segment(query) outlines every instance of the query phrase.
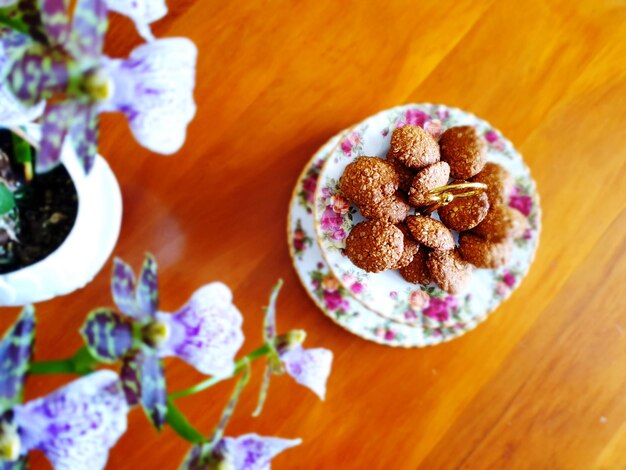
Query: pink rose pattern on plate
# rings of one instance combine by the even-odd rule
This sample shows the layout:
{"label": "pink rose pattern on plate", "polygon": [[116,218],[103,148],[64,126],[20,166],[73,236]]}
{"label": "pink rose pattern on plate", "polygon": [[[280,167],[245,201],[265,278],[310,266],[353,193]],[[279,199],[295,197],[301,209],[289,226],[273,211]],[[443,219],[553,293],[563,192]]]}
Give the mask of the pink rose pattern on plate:
{"label": "pink rose pattern on plate", "polygon": [[303,230],[302,226],[301,219],[297,219],[296,224],[295,230],[293,231],[292,244],[295,254],[297,257],[301,258],[305,250],[312,245],[313,241],[311,237]]}
{"label": "pink rose pattern on plate", "polygon": [[320,158],[315,164],[310,167],[301,183],[300,181],[299,190],[297,193],[297,198],[300,205],[305,208],[308,214],[312,214],[315,193],[319,176],[324,160]]}

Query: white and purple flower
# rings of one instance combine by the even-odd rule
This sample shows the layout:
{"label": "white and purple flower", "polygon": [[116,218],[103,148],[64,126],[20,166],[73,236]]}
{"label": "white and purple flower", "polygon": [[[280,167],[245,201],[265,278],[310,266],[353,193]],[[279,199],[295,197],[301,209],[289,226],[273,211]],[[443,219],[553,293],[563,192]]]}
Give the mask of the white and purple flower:
{"label": "white and purple flower", "polygon": [[107,29],[109,8],[120,11],[127,7],[126,14],[149,21],[160,16],[166,6],[160,2],[150,1],[124,2],[100,0],[78,0],[71,19],[65,2],[43,2],[40,13],[45,42],[32,41],[26,45],[11,47],[8,52],[11,60],[6,72],[7,86],[12,93],[27,110],[47,100],[42,119],[42,140],[37,162],[37,171],[46,171],[58,164],[63,143],[68,136],[87,173],[91,169],[97,152],[99,112],[120,111],[127,116],[133,134],[141,145],[155,152],[169,154],[176,152],[184,143],[187,126],[195,114],[193,95],[197,49],[193,42],[184,38],[169,38],[151,41],[136,48],[127,59],[111,59],[102,54],[104,38]]}
{"label": "white and purple flower", "polygon": [[29,451],[37,449],[43,451],[55,469],[90,470],[103,469],[107,461],[109,451],[126,430],[129,409],[117,375],[113,371],[102,370],[76,380],[46,396],[22,405],[13,406],[8,427],[14,427],[19,440],[20,457],[25,456]]}
{"label": "white and purple flower", "polygon": [[327,380],[331,370],[333,355],[331,351],[323,348],[304,349],[302,344],[306,336],[305,332],[301,330],[293,330],[284,335],[276,336],[276,301],[282,284],[281,280],[272,292],[264,321],[264,338],[267,345],[270,349],[269,361],[263,384],[258,406],[255,414],[259,414],[262,408],[270,378],[272,373],[277,374],[287,373],[298,383],[310,389],[321,399],[325,398]]}
{"label": "white and purple flower", "polygon": [[268,437],[250,433],[235,438],[231,437],[224,437],[210,451],[207,445],[198,445],[193,447],[180,470],[207,470],[215,468],[226,468],[234,470],[269,470],[272,459],[285,450],[300,444],[302,439],[286,439],[274,437]]}
{"label": "white and purple flower", "polygon": [[106,370],[96,372],[72,382],[44,397],[22,404],[24,384],[32,356],[35,328],[34,310],[30,306],[24,308],[18,320],[0,342],[0,468],[7,469],[25,468],[27,454],[32,450],[42,450],[55,469],[96,470],[104,468],[110,450],[125,431],[127,424],[128,405],[116,373]]}
{"label": "white and purple flower", "polygon": [[197,290],[183,307],[174,314],[165,313],[158,310],[159,302],[157,268],[155,260],[147,255],[137,284],[130,267],[119,259],[115,259],[112,280],[112,294],[117,307],[124,316],[109,309],[97,309],[90,314],[82,328],[81,333],[91,354],[105,362],[123,361],[122,380],[129,404],[142,404],[156,426],[160,428],[165,421],[166,407],[166,386],[161,358],[174,356],[183,360],[204,374],[225,377],[234,372],[234,358],[243,343],[242,322],[241,314],[232,303],[232,294],[226,286],[220,283],[209,284]]}
{"label": "white and purple flower", "polygon": [[119,13],[128,17],[134,21],[140,35],[147,40],[152,40],[154,38],[149,25],[154,22],[164,17],[168,12],[165,0],[105,0],[109,10]]}

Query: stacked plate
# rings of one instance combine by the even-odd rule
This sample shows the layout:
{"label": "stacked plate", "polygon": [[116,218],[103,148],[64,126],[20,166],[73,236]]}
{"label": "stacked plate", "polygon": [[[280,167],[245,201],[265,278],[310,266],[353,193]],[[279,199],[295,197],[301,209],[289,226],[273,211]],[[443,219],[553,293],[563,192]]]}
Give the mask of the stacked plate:
{"label": "stacked plate", "polygon": [[[290,204],[288,223],[288,239],[295,268],[305,289],[323,312],[341,326],[364,339],[391,346],[404,347],[419,347],[437,344],[457,337],[472,329],[489,315],[518,285],[529,269],[537,247],[540,228],[540,209],[534,181],[522,158],[509,141],[488,123],[462,110],[441,105],[411,104],[383,111],[334,136],[313,156],[298,179]],[[338,184],[345,167],[359,155],[385,157],[388,150],[392,130],[406,124],[419,125],[435,135],[452,126],[473,125],[488,144],[487,159],[503,166],[512,174],[517,184],[508,203],[527,217],[530,227],[522,238],[515,240],[513,254],[505,266],[494,270],[476,269],[470,286],[462,295],[449,295],[433,284],[427,286],[408,283],[395,271],[368,273],[354,266],[343,253],[346,238],[352,227],[364,219],[355,207],[350,205],[339,192]]]}

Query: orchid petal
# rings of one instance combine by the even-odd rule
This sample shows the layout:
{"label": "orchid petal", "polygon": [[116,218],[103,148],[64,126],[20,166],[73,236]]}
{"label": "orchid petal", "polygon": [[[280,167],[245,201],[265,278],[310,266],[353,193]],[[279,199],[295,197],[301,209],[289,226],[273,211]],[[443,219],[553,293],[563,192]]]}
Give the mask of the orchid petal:
{"label": "orchid petal", "polygon": [[78,107],[76,103],[67,101],[58,103],[47,103],[43,118],[41,143],[37,158],[36,167],[37,172],[45,172],[50,170],[61,162],[61,150],[69,129],[70,122]]}
{"label": "orchid petal", "polygon": [[147,40],[152,40],[154,37],[150,29],[149,24],[162,18],[167,14],[167,8],[165,0],[137,0],[133,1],[125,0],[107,0],[107,4],[109,9],[128,17],[135,22],[139,34]]}
{"label": "orchid petal", "polygon": [[92,355],[101,361],[109,363],[117,361],[127,354],[133,343],[132,328],[132,324],[113,311],[106,309],[98,309],[91,312],[88,316],[80,332],[83,337],[89,351]]}
{"label": "orchid petal", "polygon": [[240,312],[232,303],[232,294],[229,288],[221,283],[215,282],[198,289],[181,309],[173,315],[161,313],[157,313],[157,319],[169,326],[170,335],[168,339],[158,347],[158,353],[160,357],[176,356],[190,364],[202,373],[217,376],[228,376],[232,374],[234,369],[234,357],[242,345],[244,339],[241,327],[243,321]]}
{"label": "orchid petal", "polygon": [[[41,115],[44,109],[44,103],[40,102],[35,105],[29,106],[19,101],[10,89],[5,83],[0,86],[0,126],[7,127],[21,125],[36,119]],[[4,77],[11,68],[13,62],[31,42],[30,38],[13,30],[8,30],[4,28],[0,28],[0,77]]]}
{"label": "orchid petal", "polygon": [[72,39],[68,45],[72,48],[75,55],[83,60],[90,59],[96,59],[101,55],[105,35],[108,25],[108,15],[107,4],[105,0],[78,0],[78,1],[73,13],[72,28]]}
{"label": "orchid petal", "polygon": [[110,101],[103,104],[102,111],[121,111],[126,114],[133,135],[141,145],[156,153],[171,154],[179,150],[185,140],[187,126],[194,116],[196,109],[193,97],[197,51],[195,44],[186,38],[165,38],[144,44],[134,49],[129,58],[125,60],[110,60],[103,62],[114,82],[114,94]]}
{"label": "orchid petal", "polygon": [[63,45],[68,41],[70,31],[69,8],[69,0],[46,0],[40,2],[40,16],[46,30],[46,34],[51,43],[55,45]]}
{"label": "orchid petal", "polygon": [[152,255],[147,254],[143,265],[138,284],[136,296],[138,308],[142,311],[145,316],[154,317],[157,310],[159,302],[158,281],[157,265],[156,261]]}
{"label": "orchid petal", "polygon": [[23,395],[24,382],[32,356],[35,333],[35,321],[34,308],[26,305],[12,327],[7,332],[0,343],[0,410],[22,401]]}
{"label": "orchid petal", "polygon": [[127,401],[131,406],[140,403],[156,428],[160,429],[164,424],[167,410],[165,377],[161,361],[152,350],[144,347],[144,350],[125,360],[121,372],[122,381]]}
{"label": "orchid petal", "polygon": [[69,80],[68,60],[58,50],[42,48],[40,44],[35,44],[20,53],[18,57],[10,58],[10,65],[5,72],[7,85],[17,98],[26,106],[34,106],[44,99],[55,94],[64,93],[67,89]]}
{"label": "orchid petal", "polygon": [[259,436],[258,434],[250,433],[235,438],[229,437],[225,437],[221,442],[217,451],[226,460],[230,462],[235,470],[262,470],[270,468],[271,460],[286,449],[299,445],[303,441],[300,439],[287,439],[272,437]]}
{"label": "orchid petal", "polygon": [[132,318],[139,319],[142,317],[136,306],[135,289],[135,277],[132,268],[117,256],[114,260],[111,282],[111,287],[113,299],[119,310],[124,314]]}
{"label": "orchid petal", "polygon": [[56,470],[95,470],[104,468],[108,457],[109,450],[126,430],[128,407],[117,376],[113,371],[101,370],[71,383],[42,398],[14,407],[15,421],[19,428],[23,450],[39,449],[44,452]]}
{"label": "orchid petal", "polygon": [[285,365],[286,371],[296,382],[310,389],[323,400],[325,396],[326,388],[326,383],[331,370],[333,355],[331,351],[323,348],[307,349],[298,346],[281,353],[281,359]]}
{"label": "orchid petal", "polygon": [[73,117],[73,124],[71,127],[70,134],[76,155],[82,163],[85,173],[88,174],[93,166],[97,154],[97,150],[99,133],[99,121],[98,112],[95,106],[89,105],[83,105],[78,108],[78,114]]}
{"label": "orchid petal", "polygon": [[272,343],[276,335],[276,304],[278,295],[283,284],[282,278],[273,289],[269,301],[269,305],[265,308],[264,329],[264,338],[267,343]]}

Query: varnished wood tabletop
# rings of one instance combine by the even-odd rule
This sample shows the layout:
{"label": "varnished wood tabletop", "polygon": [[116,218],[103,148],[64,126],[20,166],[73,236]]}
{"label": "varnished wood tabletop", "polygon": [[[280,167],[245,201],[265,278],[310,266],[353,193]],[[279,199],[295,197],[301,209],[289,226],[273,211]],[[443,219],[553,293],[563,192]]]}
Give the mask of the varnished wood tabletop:
{"label": "varnished wood tabletop", "polygon": [[[145,250],[155,254],[160,264],[162,308],[174,311],[200,284],[219,279],[230,285],[245,319],[246,353],[261,342],[261,307],[277,277],[286,279],[277,315],[280,329],[300,327],[309,331],[306,345],[332,348],[336,358],[325,403],[286,377],[274,379],[263,416],[251,418],[261,371],[259,363],[228,431],[231,436],[247,432],[303,438],[304,443],[276,458],[274,468],[383,469],[626,469],[626,222],[624,187],[626,180],[626,5],[622,0],[432,1],[270,1],[168,0],[171,14],[154,27],[157,36],[189,35],[199,46],[197,114],[182,152],[169,158],[152,155],[133,141],[122,115],[104,118],[100,148],[119,178],[124,198],[123,227],[115,253],[138,267]],[[407,102],[427,101],[461,107],[486,119],[508,136],[523,154],[537,182],[543,209],[543,229],[536,259],[521,287],[484,325],[454,342],[423,350],[396,350],[368,343],[344,331],[318,312],[300,285],[290,263],[285,234],[288,201],[297,176],[315,149],[339,130],[382,109]],[[110,304],[108,265],[92,284],[74,294],[39,305],[38,359],[69,356],[81,343],[77,330],[90,308]],[[112,451],[108,469],[175,469],[189,446],[169,429],[157,435],[139,409],[129,416],[129,431]],[[178,403],[204,433],[210,432],[231,388],[230,383]],[[116,17],[106,44],[109,54],[123,57],[140,41],[129,21]],[[170,391],[193,383],[201,377],[180,361],[166,364]],[[39,396],[71,378],[30,377],[27,397]],[[0,324],[4,329],[17,311],[7,309]],[[40,454],[32,459],[35,468],[48,468]]]}

